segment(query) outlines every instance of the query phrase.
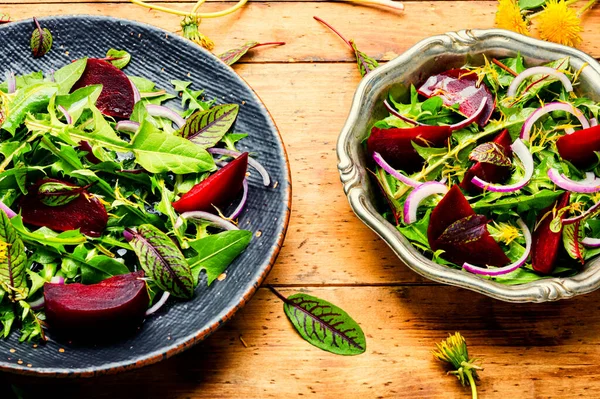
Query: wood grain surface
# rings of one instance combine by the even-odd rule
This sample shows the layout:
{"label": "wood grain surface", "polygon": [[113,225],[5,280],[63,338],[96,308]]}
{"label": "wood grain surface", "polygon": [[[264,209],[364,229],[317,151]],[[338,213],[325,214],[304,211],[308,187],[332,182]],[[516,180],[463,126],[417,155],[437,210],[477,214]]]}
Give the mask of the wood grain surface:
{"label": "wood grain surface", "polygon": [[[77,381],[63,381],[20,377],[0,373],[0,398],[8,396],[10,383],[23,388],[27,397],[39,397],[58,392],[65,398],[279,398],[305,397],[326,398],[470,398],[470,390],[461,386],[430,353],[434,343],[459,330],[468,340],[472,356],[482,358],[484,367],[479,385],[481,398],[547,398],[600,397],[600,319],[599,292],[559,303],[510,305],[458,288],[438,285],[425,280],[402,264],[379,238],[354,216],[342,191],[336,166],[335,144],[360,79],[351,54],[341,41],[311,17],[318,15],[358,42],[360,49],[381,61],[392,59],[425,37],[463,28],[492,28],[496,1],[409,1],[404,13],[331,1],[252,1],[240,11],[224,18],[202,21],[202,31],[216,42],[216,54],[250,40],[287,42],[286,46],[256,49],[235,68],[265,102],[282,133],[290,160],[293,182],[293,212],[285,244],[267,282],[278,287],[285,295],[301,291],[330,300],[345,309],[361,324],[367,337],[367,353],[354,357],[336,356],[316,349],[297,336],[274,295],[263,288],[233,320],[201,344],[176,357],[153,366],[120,375]],[[64,14],[86,14],[123,16],[176,32],[179,28],[179,18],[134,6],[123,0],[0,0],[0,10],[17,19]],[[600,6],[586,15],[581,49],[600,58]],[[214,11],[229,6],[232,2],[209,1],[201,10]],[[194,2],[163,2],[159,4],[189,10]]]}

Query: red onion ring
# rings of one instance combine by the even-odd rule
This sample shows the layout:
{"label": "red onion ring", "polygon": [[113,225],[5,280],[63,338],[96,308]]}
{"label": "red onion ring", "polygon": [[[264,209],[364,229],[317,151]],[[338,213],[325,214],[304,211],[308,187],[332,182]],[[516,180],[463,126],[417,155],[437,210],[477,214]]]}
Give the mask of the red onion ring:
{"label": "red onion ring", "polygon": [[58,105],[57,109],[63,114],[65,118],[68,125],[72,125],[73,123],[73,119],[69,113],[66,108],[65,109],[62,105]]}
{"label": "red onion ring", "polygon": [[6,79],[7,83],[7,90],[8,94],[11,94],[15,92],[17,87],[15,73],[11,70],[5,72]]}
{"label": "red onion ring", "polygon": [[[248,156],[248,164],[256,170],[262,177],[264,186],[270,186],[270,177],[267,171],[259,162],[252,158]],[[209,148],[207,151],[212,154],[223,155],[230,156],[236,158],[242,154],[239,152],[221,148]]]}
{"label": "red onion ring", "polygon": [[129,79],[130,84],[132,88],[134,95],[134,104],[140,101],[141,99],[141,95],[138,88],[137,87],[131,79]]}
{"label": "red onion ring", "polygon": [[592,248],[596,248],[600,247],[600,239],[598,238],[594,238],[586,237],[582,239],[581,242],[584,246]]}
{"label": "red onion ring", "polygon": [[565,176],[560,174],[556,169],[550,168],[547,173],[549,178],[555,185],[565,190],[578,193],[594,193],[600,191],[600,179],[595,179],[590,182],[583,183],[580,181],[575,181],[565,177]]}
{"label": "red onion ring", "polygon": [[159,105],[151,104],[147,104],[146,109],[151,116],[162,117],[170,120],[177,125],[180,130],[185,124],[185,120],[175,111],[167,107]]}
{"label": "red onion ring", "polygon": [[32,310],[39,310],[43,308],[45,304],[45,299],[43,295],[42,296],[34,301],[28,302],[28,303]]}
{"label": "red onion ring", "polygon": [[476,121],[484,110],[486,106],[487,101],[487,97],[484,97],[481,102],[480,106],[479,107],[474,114],[473,114],[468,118],[458,123],[451,125],[450,124],[450,129],[453,131],[461,129],[471,124],[476,122]]}
{"label": "red onion ring", "polygon": [[550,67],[539,66],[535,67],[529,68],[519,74],[514,78],[509,87],[507,93],[507,97],[515,97],[518,89],[521,84],[525,79],[534,75],[549,75],[557,78],[561,81],[567,92],[573,92],[573,87],[569,79],[564,73],[560,72],[555,69]]}
{"label": "red onion ring", "polygon": [[583,129],[589,128],[590,126],[588,121],[582,112],[571,104],[558,102],[553,102],[539,108],[530,115],[526,120],[521,129],[520,138],[525,141],[529,140],[531,130],[536,121],[546,114],[555,111],[564,111],[572,114],[578,119]]}
{"label": "red onion ring", "polygon": [[428,197],[435,194],[444,194],[448,192],[448,188],[445,184],[438,182],[427,182],[420,185],[409,194],[404,204],[403,215],[405,224],[409,224],[414,223],[417,219],[417,210],[421,202]]}
{"label": "red onion ring", "polygon": [[519,158],[524,168],[524,176],[519,182],[509,185],[497,185],[489,183],[476,176],[472,179],[472,183],[478,187],[489,191],[506,193],[516,191],[524,187],[532,178],[534,171],[534,163],[532,155],[527,147],[521,139],[516,139],[511,148],[516,156]]}
{"label": "red onion ring", "polygon": [[598,125],[598,122],[596,118],[592,118],[588,121],[590,122],[590,127],[594,127]]}
{"label": "red onion ring", "polygon": [[164,291],[160,299],[151,307],[146,311],[145,315],[146,317],[151,315],[160,309],[167,301],[170,295],[170,293],[166,291]]}
{"label": "red onion ring", "polygon": [[50,279],[50,283],[55,284],[64,284],[65,282],[65,281],[64,277],[60,276],[54,276]]}
{"label": "red onion ring", "polygon": [[118,131],[136,133],[140,126],[140,123],[130,120],[125,120],[117,122],[115,129]]}
{"label": "red onion ring", "polygon": [[532,241],[531,232],[525,223],[519,218],[516,223],[521,227],[525,239],[526,245],[525,252],[518,260],[513,263],[503,267],[490,269],[488,268],[484,268],[465,262],[463,265],[463,269],[475,274],[491,276],[496,276],[506,274],[516,270],[524,265],[531,251]]}
{"label": "red onion ring", "polygon": [[228,219],[232,220],[237,218],[240,215],[246,204],[248,196],[248,184],[247,179],[243,179],[243,190],[242,197],[240,201],[240,202],[236,208],[228,218]]}
{"label": "red onion ring", "polygon": [[200,211],[191,211],[182,213],[178,218],[175,224],[174,228],[179,228],[182,224],[184,219],[199,219],[207,221],[211,223],[211,225],[221,228],[225,230],[240,230],[237,226],[230,222],[218,216],[208,212]]}
{"label": "red onion ring", "polygon": [[7,216],[9,219],[17,215],[11,208],[7,206],[1,201],[0,202],[0,210],[4,211],[4,212]]}
{"label": "red onion ring", "polygon": [[590,207],[590,208],[580,215],[575,217],[562,219],[562,223],[563,225],[568,224],[572,224],[582,220],[590,215],[592,215],[599,207],[600,209],[600,202],[598,202]]}
{"label": "red onion ring", "polygon": [[401,114],[396,110],[395,111],[394,107],[386,100],[383,101],[384,105],[389,112],[394,116],[408,123],[415,125],[421,126],[425,126],[427,125],[417,121],[416,121],[405,116]]}
{"label": "red onion ring", "polygon": [[417,187],[423,184],[423,183],[406,176],[396,170],[388,164],[378,152],[373,152],[373,158],[378,165],[388,173],[403,183],[409,186],[413,187]]}

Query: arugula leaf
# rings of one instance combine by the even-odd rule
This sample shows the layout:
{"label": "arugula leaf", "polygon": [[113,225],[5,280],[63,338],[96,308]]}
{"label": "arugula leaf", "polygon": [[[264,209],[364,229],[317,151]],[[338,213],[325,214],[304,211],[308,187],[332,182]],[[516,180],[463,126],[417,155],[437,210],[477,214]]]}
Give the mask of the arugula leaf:
{"label": "arugula leaf", "polygon": [[102,85],[91,85],[78,89],[70,94],[56,96],[56,106],[62,106],[67,110],[73,121],[73,125],[76,125],[84,110],[89,108],[89,104],[93,104],[95,105],[101,93],[102,89]]}
{"label": "arugula leaf", "polygon": [[181,104],[183,108],[187,108],[182,116],[186,118],[190,115],[195,111],[200,110],[208,110],[212,104],[212,102],[206,102],[202,100],[202,96],[205,90],[193,91],[188,87],[191,85],[191,82],[182,81],[178,80],[172,80],[171,82],[174,86],[175,90],[181,94]]}
{"label": "arugula leaf", "polygon": [[136,157],[137,162],[145,169],[152,173],[171,172],[177,174],[191,173],[214,170],[215,166],[212,156],[206,151],[188,140],[175,136],[168,135],[160,132],[147,118],[141,125],[138,131],[132,141],[132,149]]}
{"label": "arugula leaf", "polygon": [[14,137],[16,131],[25,119],[27,114],[41,111],[48,106],[50,99],[58,92],[58,86],[54,83],[49,83],[45,82],[32,85],[25,89],[18,91],[15,97],[8,105],[7,115],[2,125],[2,129],[6,130]]}

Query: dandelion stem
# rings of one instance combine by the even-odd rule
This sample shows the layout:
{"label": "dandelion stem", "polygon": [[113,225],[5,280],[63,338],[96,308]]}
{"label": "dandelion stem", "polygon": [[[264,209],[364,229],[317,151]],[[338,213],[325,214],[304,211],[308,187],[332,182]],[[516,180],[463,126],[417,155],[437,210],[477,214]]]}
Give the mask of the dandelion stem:
{"label": "dandelion stem", "polygon": [[586,12],[594,6],[597,1],[598,0],[589,0],[587,4],[580,10],[579,11],[577,15],[580,17]]}
{"label": "dandelion stem", "polygon": [[[529,21],[530,20],[537,17],[542,14],[546,11],[546,8],[543,8],[542,10],[535,13],[531,14],[526,17]],[[564,1],[567,6],[575,3],[580,0],[567,0],[565,1]]]}
{"label": "dandelion stem", "polygon": [[192,10],[192,13],[196,13],[202,4],[204,4],[206,0],[199,0],[195,5]]}
{"label": "dandelion stem", "polygon": [[391,8],[395,10],[402,11],[404,11],[404,4],[396,1],[376,0],[340,0],[342,1],[354,3],[372,5],[386,7]]}
{"label": "dandelion stem", "polygon": [[472,399],[477,399],[478,397],[478,395],[476,385],[473,377],[471,372],[469,371],[468,371],[465,373],[468,379],[472,394]]}
{"label": "dandelion stem", "polygon": [[142,0],[129,0],[134,4],[151,9],[175,15],[184,16],[182,17],[188,16],[196,18],[214,18],[221,17],[227,15],[236,11],[242,7],[246,4],[248,0],[241,0],[233,6],[224,10],[216,12],[208,13],[191,13],[184,11],[174,9],[157,5],[153,5],[149,4]]}

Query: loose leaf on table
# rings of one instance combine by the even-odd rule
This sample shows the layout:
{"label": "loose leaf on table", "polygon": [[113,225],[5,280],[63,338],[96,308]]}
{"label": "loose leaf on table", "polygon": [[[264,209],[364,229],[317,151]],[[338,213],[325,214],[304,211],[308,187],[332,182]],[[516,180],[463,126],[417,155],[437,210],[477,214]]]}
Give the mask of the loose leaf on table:
{"label": "loose leaf on table", "polygon": [[207,274],[208,286],[223,273],[229,265],[239,254],[245,250],[252,238],[252,232],[244,230],[232,230],[212,235],[196,240],[190,242],[190,246],[197,252],[197,256],[189,260],[192,274],[196,283],[201,270],[205,270]]}
{"label": "loose leaf on table", "polygon": [[137,255],[143,269],[146,273],[157,285],[161,289],[168,292],[177,297],[184,298],[192,298],[195,286],[189,264],[182,253],[168,236],[152,225],[148,224],[140,225],[136,230],[130,229],[126,229],[126,237]]}
{"label": "loose leaf on table", "polygon": [[27,298],[27,289],[26,269],[27,259],[23,243],[5,212],[0,211],[0,288],[7,292],[13,302]]}
{"label": "loose leaf on table", "polygon": [[177,174],[182,174],[209,171],[215,169],[215,164],[211,155],[205,150],[193,143],[181,137],[169,135],[161,132],[148,120],[144,120],[132,141],[132,147],[133,151],[136,156],[136,160],[143,168],[152,173],[158,173],[169,172]]}
{"label": "loose leaf on table", "polygon": [[72,87],[81,77],[86,67],[87,62],[87,58],[83,58],[76,61],[66,65],[54,72],[54,79],[56,83],[59,87],[58,92],[59,95],[64,95],[69,94]]}
{"label": "loose leaf on table", "polygon": [[123,50],[119,50],[112,48],[108,50],[106,56],[106,60],[116,67],[116,68],[121,69],[125,68],[131,59],[131,55],[127,51]]}
{"label": "loose leaf on table", "polygon": [[34,16],[33,20],[35,25],[35,29],[32,34],[30,42],[30,46],[33,53],[34,57],[41,57],[47,53],[51,49],[53,41],[52,35],[50,31],[46,28],[42,28],[36,18]]}
{"label": "loose leaf on table", "polygon": [[366,54],[360,51],[357,47],[353,39],[348,40],[345,37],[329,24],[320,18],[315,16],[314,19],[323,24],[327,27],[343,40],[352,50],[354,53],[356,58],[357,64],[360,74],[364,77],[368,73],[379,66],[378,62],[374,59],[370,57]]}
{"label": "loose leaf on table", "polygon": [[287,298],[273,288],[269,287],[277,297],[284,302],[284,311],[298,332],[306,341],[319,348],[339,355],[357,355],[366,351],[366,339],[360,326],[344,311],[338,307],[324,300],[302,293],[294,294]]}
{"label": "loose leaf on table", "polygon": [[185,124],[176,134],[181,137],[188,139],[202,148],[208,148],[212,147],[218,143],[232,126],[238,116],[239,104],[222,104],[214,107],[208,110],[201,110],[194,113],[187,119]]}
{"label": "loose leaf on table", "polygon": [[254,41],[250,41],[239,47],[229,50],[217,56],[224,62],[224,63],[231,66],[238,61],[242,57],[250,50],[257,47],[261,46],[272,45],[284,45],[286,42],[275,42],[261,43]]}
{"label": "loose leaf on table", "polygon": [[5,24],[11,22],[11,18],[10,15],[2,12],[0,12],[0,24]]}

